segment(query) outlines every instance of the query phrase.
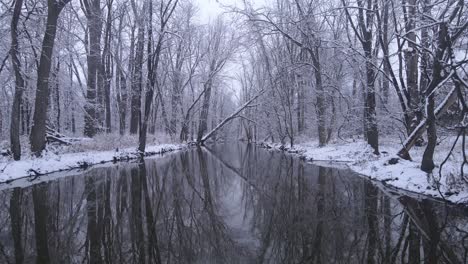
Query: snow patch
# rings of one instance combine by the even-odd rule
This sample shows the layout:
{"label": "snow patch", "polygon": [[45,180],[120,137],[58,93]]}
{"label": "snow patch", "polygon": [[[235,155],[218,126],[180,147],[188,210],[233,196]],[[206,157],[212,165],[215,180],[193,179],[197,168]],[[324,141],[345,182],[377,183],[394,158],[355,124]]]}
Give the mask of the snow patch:
{"label": "snow patch", "polygon": [[[110,151],[99,151],[83,152],[59,154],[55,154],[47,151],[41,158],[34,158],[17,161],[8,160],[6,161],[0,161],[0,183],[8,182],[20,178],[32,176],[37,176],[51,173],[79,168],[83,168],[84,169],[90,166],[103,163],[134,159],[139,157],[139,152],[134,148],[125,148],[125,149]],[[149,146],[146,149],[145,156],[149,156],[182,149],[186,145],[178,144],[161,144],[157,145]]]}

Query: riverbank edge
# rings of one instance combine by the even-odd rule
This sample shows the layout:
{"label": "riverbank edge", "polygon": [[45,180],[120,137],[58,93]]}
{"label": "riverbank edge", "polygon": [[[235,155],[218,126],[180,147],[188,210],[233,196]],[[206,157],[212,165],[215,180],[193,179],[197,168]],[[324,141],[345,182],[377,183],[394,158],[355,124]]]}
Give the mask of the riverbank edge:
{"label": "riverbank edge", "polygon": [[[5,162],[0,162],[0,184],[8,184],[15,180],[27,178],[35,178],[59,172],[71,171],[79,169],[85,170],[99,164],[126,162],[140,158],[140,154],[136,148],[124,148],[126,149],[111,151],[99,151],[55,154],[47,154],[39,158],[34,158],[17,161],[10,160]],[[160,144],[148,146],[143,157],[149,157],[182,150],[188,148],[189,144]]]}
{"label": "riverbank edge", "polygon": [[372,153],[372,149],[366,143],[338,144],[333,144],[329,146],[321,147],[311,147],[309,143],[303,144],[298,144],[292,148],[279,143],[263,142],[257,142],[256,145],[262,148],[269,150],[277,151],[296,156],[302,160],[315,165],[340,169],[348,169],[362,177],[378,182],[384,186],[393,190],[406,192],[421,197],[435,198],[436,199],[459,205],[468,205],[468,190],[465,188],[450,188],[441,184],[438,189],[431,185],[427,180],[429,175],[419,169],[419,165],[415,162],[400,159],[395,155],[391,155],[389,151],[382,151],[380,156]]}

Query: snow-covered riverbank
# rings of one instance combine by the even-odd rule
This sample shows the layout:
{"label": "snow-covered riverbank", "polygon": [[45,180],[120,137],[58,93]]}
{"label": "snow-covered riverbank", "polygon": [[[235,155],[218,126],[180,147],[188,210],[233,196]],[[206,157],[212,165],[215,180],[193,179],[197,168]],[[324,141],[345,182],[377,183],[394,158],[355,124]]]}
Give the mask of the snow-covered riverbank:
{"label": "snow-covered riverbank", "polygon": [[[0,183],[7,182],[15,179],[46,174],[80,168],[86,168],[96,164],[100,164],[104,163],[135,159],[140,156],[135,147],[109,151],[93,151],[69,153],[54,154],[50,152],[46,153],[42,158],[29,158],[18,161],[9,160],[5,159],[0,161]],[[182,149],[187,145],[181,144],[159,144],[146,147],[145,156],[155,155]]]}
{"label": "snow-covered riverbank", "polygon": [[398,146],[391,146],[391,144],[385,144],[381,145],[381,156],[373,155],[371,147],[364,142],[340,143],[331,144],[320,148],[316,142],[301,143],[291,148],[275,143],[259,143],[263,147],[280,151],[284,151],[299,156],[304,159],[317,165],[337,167],[347,167],[360,174],[371,179],[384,182],[384,184],[408,191],[416,193],[444,199],[454,203],[468,203],[468,186],[460,178],[460,170],[462,154],[455,151],[443,167],[441,173],[440,184],[438,188],[433,179],[439,179],[439,167],[441,163],[447,156],[451,140],[439,145],[439,149],[435,156],[436,167],[432,176],[420,170],[420,158],[425,148],[415,148],[411,153],[414,160],[409,161],[398,158],[395,154],[398,150]]}

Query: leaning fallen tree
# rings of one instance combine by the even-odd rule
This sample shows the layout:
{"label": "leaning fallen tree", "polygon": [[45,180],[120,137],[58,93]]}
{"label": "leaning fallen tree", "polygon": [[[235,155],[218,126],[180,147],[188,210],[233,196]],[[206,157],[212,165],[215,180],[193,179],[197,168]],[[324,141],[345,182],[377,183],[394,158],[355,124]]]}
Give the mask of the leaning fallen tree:
{"label": "leaning fallen tree", "polygon": [[204,136],[196,143],[202,145],[203,145],[205,141],[215,134],[221,128],[230,121],[238,117],[239,113],[245,108],[250,106],[250,104],[263,94],[266,91],[262,90],[260,92],[253,97],[248,101],[238,108],[230,115],[224,119],[214,128]]}
{"label": "leaning fallen tree", "polygon": [[[418,138],[420,138],[424,133],[426,129],[427,119],[423,118],[418,125],[408,137],[403,144],[402,148],[398,151],[397,155],[402,158],[407,160],[411,160],[411,156],[409,155],[409,151],[415,144]],[[436,118],[438,119],[447,111],[449,107],[455,103],[458,97],[457,94],[457,87],[455,86],[449,92],[444,99],[436,109],[435,114]]]}
{"label": "leaning fallen tree", "polygon": [[48,126],[46,126],[46,141],[48,144],[53,143],[57,143],[61,145],[72,145],[72,144],[69,140],[68,141],[66,136]]}

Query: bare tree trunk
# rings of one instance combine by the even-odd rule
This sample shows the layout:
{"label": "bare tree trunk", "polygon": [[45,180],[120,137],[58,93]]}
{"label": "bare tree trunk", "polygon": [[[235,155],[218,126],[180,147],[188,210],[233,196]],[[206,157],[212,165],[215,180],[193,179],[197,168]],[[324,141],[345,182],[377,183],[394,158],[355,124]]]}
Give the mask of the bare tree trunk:
{"label": "bare tree trunk", "polygon": [[20,112],[22,97],[25,86],[25,82],[21,73],[21,64],[18,55],[19,44],[18,41],[18,32],[17,28],[21,13],[21,9],[23,4],[23,0],[16,0],[13,13],[11,25],[11,43],[10,54],[15,74],[15,90],[12,109],[11,116],[10,129],[10,133],[11,151],[12,151],[14,160],[20,160],[21,156],[21,150],[19,134],[20,134]]}
{"label": "bare tree trunk", "polygon": [[406,76],[406,80],[409,97],[408,100],[409,111],[408,115],[410,123],[407,124],[408,134],[412,132],[422,118],[419,104],[420,100],[418,85],[418,58],[415,28],[416,26],[416,14],[417,4],[416,0],[408,0],[408,3],[404,0],[402,2],[405,20],[406,36],[408,44],[408,48],[405,52]]}
{"label": "bare tree trunk", "polygon": [[144,29],[138,29],[138,38],[137,45],[135,62],[135,66],[132,78],[131,99],[131,106],[130,129],[130,133],[135,135],[138,131],[138,125],[140,120],[141,112],[141,104],[142,82],[142,73],[143,57],[144,35]]}
{"label": "bare tree trunk", "polygon": [[60,90],[59,77],[58,79],[60,68],[60,59],[57,59],[57,65],[54,73],[55,79],[55,101],[56,119],[55,124],[56,122],[56,128],[57,132],[60,132],[61,130],[60,122],[61,118],[60,99]]}
{"label": "bare tree trunk", "polygon": [[433,159],[435,148],[437,141],[436,118],[434,108],[434,96],[435,95],[431,94],[427,97],[426,110],[427,122],[426,120],[427,134],[428,140],[426,148],[423,155],[421,166],[421,170],[428,172],[432,172],[435,166]]}
{"label": "bare tree trunk", "polygon": [[107,14],[105,32],[104,47],[102,56],[102,60],[101,64],[102,66],[105,79],[104,80],[104,93],[105,115],[105,123],[106,133],[111,133],[111,100],[110,95],[112,75],[112,67],[113,69],[112,61],[112,57],[110,49],[112,37],[112,10],[113,0],[107,0],[107,10],[108,10]]}
{"label": "bare tree trunk", "polygon": [[304,132],[305,128],[305,83],[303,75],[298,75],[297,78],[298,91],[297,96],[297,119],[298,133],[300,134]]}
{"label": "bare tree trunk", "polygon": [[322,81],[321,65],[320,64],[319,51],[318,47],[315,47],[315,52],[310,52],[311,54],[313,65],[315,78],[316,92],[316,99],[318,126],[319,142],[319,146],[325,146],[327,142],[326,116],[326,111],[327,107],[325,97],[325,92]]}
{"label": "bare tree trunk", "polygon": [[[132,75],[131,100],[130,132],[130,134],[135,134],[138,132],[138,128],[141,121],[141,99],[143,80],[143,61],[145,38],[145,30],[144,21],[143,17],[140,17],[137,22],[138,31],[137,36],[137,40],[134,69]],[[135,16],[144,16],[144,14],[138,14],[135,4],[132,4],[134,11]]]}
{"label": "bare tree trunk", "polygon": [[375,70],[373,67],[371,60],[373,59],[370,53],[370,49],[366,47],[366,75],[367,79],[366,102],[365,113],[366,131],[367,141],[370,146],[374,149],[374,154],[379,154],[378,132],[376,107],[375,92]]}
{"label": "bare tree trunk", "polygon": [[[165,7],[161,3],[160,13],[161,19],[160,31],[163,34],[159,36],[155,49],[152,53],[152,9],[153,11],[152,1],[150,1],[149,6],[149,37],[147,49],[148,49],[148,54],[150,54],[148,62],[148,84],[145,96],[145,103],[144,116],[142,121],[140,120],[139,146],[138,150],[143,156],[146,146],[147,128],[151,112],[151,110],[154,94],[154,88],[156,84],[156,76],[159,64],[164,35],[167,23],[171,17],[178,3],[178,0],[173,1],[175,2],[169,1]],[[162,107],[163,107],[160,89],[158,84],[158,91]],[[164,107],[163,109],[163,115],[164,113]]]}
{"label": "bare tree trunk", "polygon": [[[389,49],[388,32],[389,10],[389,2],[385,1],[383,5],[383,13],[382,17],[383,21],[382,26],[382,41],[381,45],[386,46],[382,48],[385,59],[388,59],[389,55]],[[384,62],[383,65],[383,70],[385,75],[382,82],[382,91],[381,89],[382,97],[382,101],[385,106],[388,102],[389,98],[389,84],[390,82],[388,78],[386,77],[390,75],[390,70],[391,70],[388,64]]]}
{"label": "bare tree trunk", "polygon": [[447,24],[443,23],[439,25],[438,39],[438,43],[436,52],[433,63],[432,72],[432,79],[425,91],[426,101],[427,135],[428,139],[428,143],[424,152],[420,169],[426,172],[430,172],[435,168],[433,157],[437,140],[436,119],[434,97],[434,92],[435,90],[443,80],[442,73],[443,68],[442,61],[448,45],[449,38]]}
{"label": "bare tree trunk", "polygon": [[184,49],[183,42],[181,39],[178,45],[175,64],[173,76],[173,85],[171,105],[172,106],[170,126],[171,136],[176,135],[177,131],[177,122],[178,122],[177,118],[181,103],[181,78],[182,68],[184,60]]}
{"label": "bare tree trunk", "polygon": [[[202,97],[206,90],[203,90],[199,95],[194,101],[192,104],[187,110],[185,117],[182,123],[182,126],[180,134],[180,141],[184,142],[184,141],[188,140],[188,136],[190,123],[190,118],[191,112],[192,110]],[[193,130],[193,125],[192,128]]]}
{"label": "bare tree trunk", "polygon": [[117,69],[116,78],[116,82],[118,85],[119,90],[120,90],[117,96],[118,97],[117,102],[118,100],[119,112],[119,129],[120,135],[124,135],[125,133],[126,127],[126,123],[127,101],[127,81],[123,72],[122,69]]}
{"label": "bare tree trunk", "polygon": [[[25,105],[27,101],[26,98],[27,97],[22,96],[22,98],[20,108],[20,115],[21,131],[21,135],[23,135],[27,134],[26,130],[27,124],[26,125],[27,115],[27,106]],[[25,84],[25,88],[24,90],[26,89],[26,81]],[[23,90],[23,95],[24,93],[24,91]]]}
{"label": "bare tree trunk", "polygon": [[[213,129],[216,125],[218,121],[217,119],[218,113],[218,108],[219,94],[219,90],[217,89],[215,89],[212,101],[211,114],[211,129]],[[215,140],[216,142],[216,134],[213,134],[212,138],[214,142]]]}
{"label": "bare tree trunk", "polygon": [[[70,109],[71,110],[68,116],[68,126],[67,128],[69,131],[72,130],[72,133],[75,133],[74,128],[75,130],[74,111],[74,103],[73,90],[74,86],[73,75],[73,67],[71,63],[70,62],[68,72],[69,70],[69,82],[68,93],[68,97]],[[71,57],[73,55],[70,55],[70,59]]]}
{"label": "bare tree trunk", "polygon": [[[120,135],[124,135],[126,130],[126,122],[127,100],[127,80],[124,73],[122,62],[122,35],[125,9],[122,9],[119,15],[120,19],[119,20],[117,43],[115,52],[116,70],[116,77],[115,82],[117,93],[117,100],[119,116],[119,131]],[[132,34],[130,48],[130,56],[129,65],[131,65],[131,58],[132,56],[134,43],[133,38],[133,32]]]}
{"label": "bare tree trunk", "polygon": [[99,89],[99,75],[101,51],[100,43],[101,39],[102,17],[101,13],[100,0],[84,0],[83,3],[85,6],[85,11],[88,23],[89,39],[89,46],[87,59],[88,67],[88,72],[85,114],[85,120],[84,135],[91,138],[97,134],[97,129],[98,115],[97,111],[98,107],[98,103],[97,93]]}
{"label": "bare tree trunk", "polygon": [[3,137],[3,106],[0,105],[0,137],[4,138]]}
{"label": "bare tree trunk", "polygon": [[[148,11],[149,16],[148,31],[148,35],[147,52],[148,56],[147,67],[147,87],[145,97],[145,102],[144,115],[143,120],[139,120],[140,131],[139,132],[139,150],[141,155],[143,156],[146,148],[147,128],[151,112],[151,105],[153,100],[154,94],[155,76],[157,72],[157,67],[159,63],[159,58],[162,42],[163,36],[160,36],[156,48],[154,55],[153,52],[153,34],[152,30],[153,8],[153,4],[150,0]],[[158,56],[156,61],[153,61],[153,56]],[[162,24],[162,28],[161,32],[163,32],[164,27]]]}
{"label": "bare tree trunk", "polygon": [[166,110],[165,99],[164,101],[161,85],[157,83],[155,84],[156,86],[157,98],[159,101],[161,108],[161,116],[163,120],[164,126],[164,131],[168,134],[170,134],[170,122],[168,119],[168,115]]}
{"label": "bare tree trunk", "polygon": [[154,135],[156,132],[156,126],[158,113],[159,105],[160,102],[159,101],[157,98],[153,98],[154,101],[155,99],[155,105],[152,109],[152,115],[151,122],[150,133]]}
{"label": "bare tree trunk", "polygon": [[201,142],[204,134],[207,129],[207,122],[210,104],[211,93],[212,85],[212,80],[210,79],[204,84],[204,88],[205,92],[204,94],[202,108],[199,121],[197,137],[197,142]]}
{"label": "bare tree trunk", "polygon": [[31,151],[35,156],[40,156],[42,151],[45,147],[46,141],[46,127],[47,111],[49,103],[49,79],[51,67],[51,61],[55,39],[58,19],[59,15],[63,8],[70,0],[62,0],[58,2],[54,0],[48,0],[48,12],[46,25],[46,29],[42,45],[42,48],[37,77],[37,86],[35,104],[35,109],[33,119],[33,124],[30,137],[31,145]]}
{"label": "bare tree trunk", "polygon": [[[429,28],[424,25],[421,29],[421,45],[424,49],[421,49],[421,53],[420,73],[421,71],[419,84],[421,90],[428,86],[429,82],[429,77],[431,74],[431,70],[429,66],[430,62],[430,57],[429,52],[431,44],[429,36]],[[420,19],[422,25],[429,23],[429,19],[431,10],[431,0],[423,0],[423,13]],[[420,103],[423,102],[423,98],[420,98]]]}
{"label": "bare tree trunk", "polygon": [[366,77],[366,87],[364,105],[365,103],[364,111],[365,135],[368,143],[374,150],[374,154],[379,154],[379,140],[376,108],[375,91],[375,69],[373,63],[374,58],[373,47],[373,30],[374,16],[376,15],[377,3],[372,0],[362,1],[357,2],[358,6],[357,27],[349,12],[348,7],[344,0],[342,2],[347,18],[356,35],[359,39],[362,45],[366,62],[365,61]]}

